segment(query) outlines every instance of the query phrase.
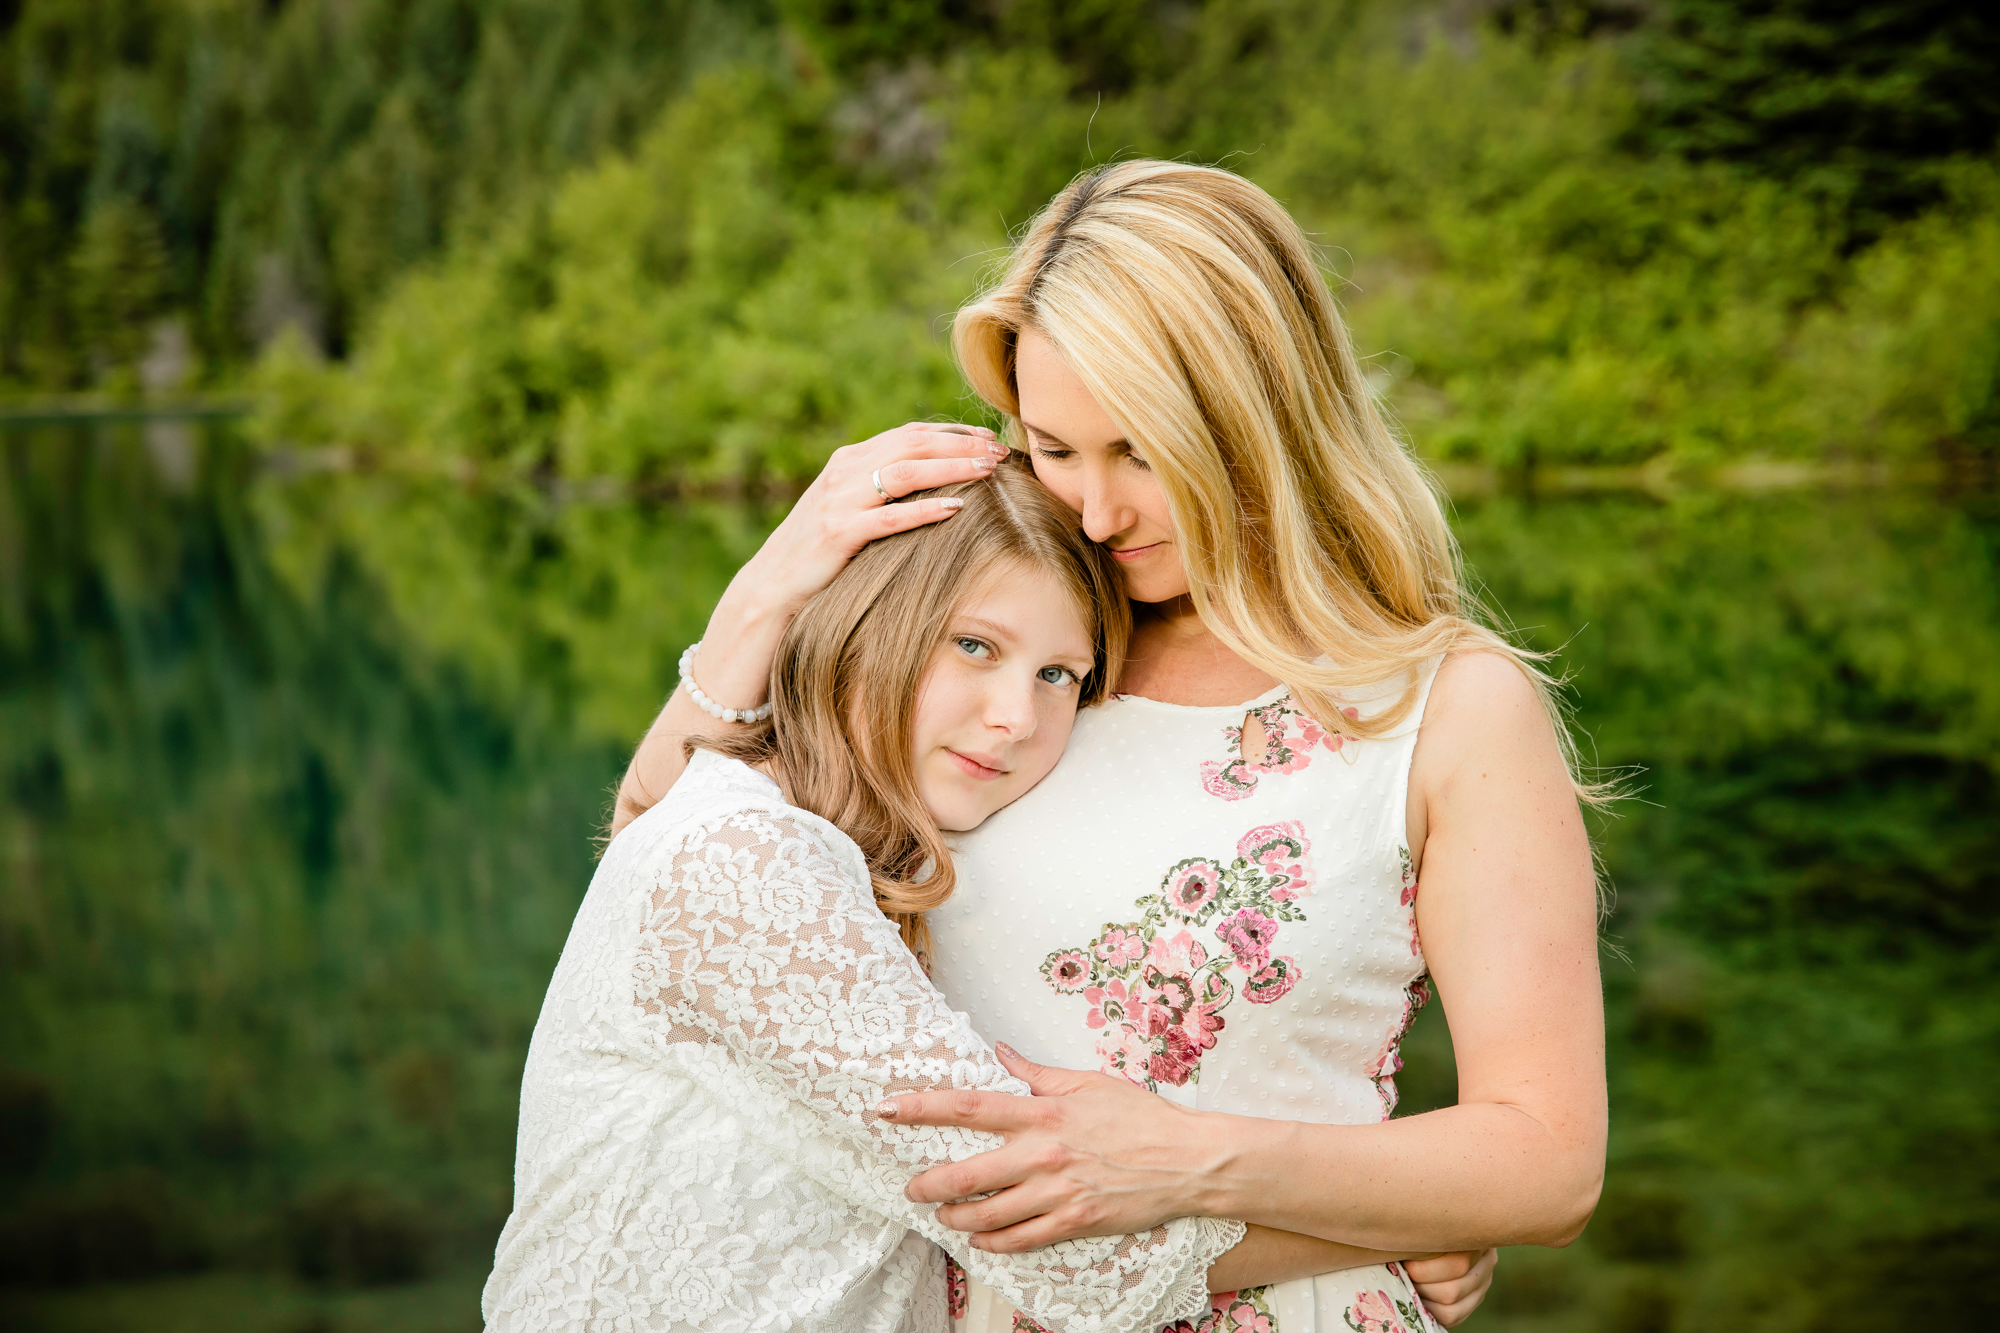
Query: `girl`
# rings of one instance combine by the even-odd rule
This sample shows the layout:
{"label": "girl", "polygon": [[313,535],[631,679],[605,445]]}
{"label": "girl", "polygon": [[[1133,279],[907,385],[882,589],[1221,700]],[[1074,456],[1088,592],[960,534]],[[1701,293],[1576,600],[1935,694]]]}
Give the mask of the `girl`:
{"label": "girl", "polygon": [[[970,382],[1005,419],[1008,441],[1118,562],[1138,614],[1124,693],[1091,713],[1051,783],[956,845],[961,892],[934,916],[938,983],[979,1029],[1097,1073],[1008,1062],[1038,1096],[902,1095],[888,1108],[898,1123],[998,1132],[1007,1146],[918,1176],[909,1192],[996,1254],[1203,1213],[1251,1223],[1251,1239],[1212,1278],[1246,1286],[1228,1310],[1232,1328],[1396,1330],[1462,1319],[1484,1289],[1498,1244],[1568,1244],[1591,1214],[1602,1179],[1606,1123],[1594,876],[1566,734],[1536,664],[1472,616],[1438,500],[1377,409],[1305,236],[1269,195],[1230,173],[1178,164],[1130,161],[1080,177],[1027,230],[995,288],[959,314],[954,342]],[[981,467],[978,437],[911,428],[841,452],[726,594],[709,625],[711,687],[733,702],[762,698],[772,640],[803,597],[872,533],[940,517],[890,498]],[[1416,1008],[1434,991],[1449,1011],[1460,1080],[1457,1106],[1391,1121],[1399,1042]],[[623,817],[675,780],[679,741],[707,720],[677,705],[664,711],[626,776]],[[1419,1293],[1394,1254],[1477,1250],[1472,1270]],[[973,1304],[1011,1320],[1003,1293]]]}
{"label": "girl", "polygon": [[[924,945],[922,912],[951,894],[955,872],[938,830],[969,830],[1039,781],[1060,756],[1078,707],[1104,698],[1130,627],[1109,561],[1022,467],[1006,467],[984,484],[949,488],[928,501],[959,512],[954,524],[874,544],[793,619],[775,658],[770,722],[703,747],[672,794],[610,846],[576,919],[534,1034],[524,1078],[514,1207],[482,1303],[492,1329],[940,1329],[948,1301],[941,1243],[1004,1300],[1064,1330],[1143,1330],[1208,1308],[1207,1268],[1244,1234],[1239,1223],[1189,1218],[1013,1257],[981,1253],[902,1193],[913,1171],[999,1145],[991,1135],[896,1126],[876,1114],[885,1095],[934,1086],[1025,1093],[963,1020],[940,1001],[910,950]],[[703,699],[684,658],[686,693]]]}

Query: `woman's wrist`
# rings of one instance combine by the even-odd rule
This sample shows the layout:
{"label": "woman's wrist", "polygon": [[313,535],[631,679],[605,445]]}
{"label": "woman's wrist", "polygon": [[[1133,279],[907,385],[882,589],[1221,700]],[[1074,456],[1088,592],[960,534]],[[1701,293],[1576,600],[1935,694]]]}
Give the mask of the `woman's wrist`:
{"label": "woman's wrist", "polygon": [[733,584],[712,614],[694,663],[702,691],[726,708],[750,710],[767,702],[770,673],[778,645],[796,610],[767,601],[750,589],[740,591]]}
{"label": "woman's wrist", "polygon": [[1196,1112],[1202,1121],[1191,1141],[1205,1145],[1197,1169],[1189,1174],[1187,1213],[1231,1218],[1255,1225],[1254,1217],[1267,1211],[1271,1193],[1285,1162],[1299,1160],[1301,1146],[1293,1143],[1301,1126],[1294,1123],[1216,1112]]}

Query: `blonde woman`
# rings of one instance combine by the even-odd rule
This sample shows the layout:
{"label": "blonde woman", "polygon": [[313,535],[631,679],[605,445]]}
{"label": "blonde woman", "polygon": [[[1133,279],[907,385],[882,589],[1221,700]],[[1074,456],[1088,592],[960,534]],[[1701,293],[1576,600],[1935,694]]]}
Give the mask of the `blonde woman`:
{"label": "blonde woman", "polygon": [[[984,1252],[1019,1254],[1064,1238],[1129,1232],[1175,1216],[1225,1217],[1249,1224],[1248,1238],[1210,1274],[1219,1298],[1202,1328],[1387,1333],[1461,1321],[1486,1290],[1497,1245],[1566,1245],[1587,1222],[1601,1185],[1606,1129],[1594,874],[1566,732],[1535,663],[1472,617],[1438,499],[1378,411],[1306,238],[1275,200],[1229,172],[1132,161],[1080,177],[1028,228],[996,286],[958,315],[955,346],[970,383],[1005,419],[1009,444],[1119,564],[1137,619],[1120,694],[1079,721],[1063,763],[1030,796],[957,841],[958,893],[930,914],[936,983],[979,1029],[1063,1068],[1007,1060],[1035,1098],[912,1092],[883,1108],[898,1123],[991,1131],[1006,1147],[918,1175],[908,1189]],[[977,434],[913,427],[841,452],[719,604],[708,635],[717,696],[750,704],[766,692],[770,645],[796,604],[872,534],[937,518],[892,498],[982,466]],[[1392,1121],[1401,1035],[1432,992],[1448,1010],[1460,1078],[1457,1106]],[[622,819],[674,782],[680,741],[707,720],[675,704],[654,725],[622,787]],[[1009,1328],[1010,1303],[975,1281],[972,1324]],[[1464,1256],[1427,1271],[1397,1260],[1443,1251]]]}
{"label": "blonde woman", "polygon": [[902,1127],[877,1115],[885,1096],[936,1085],[1026,1097],[989,1048],[930,986],[909,946],[923,942],[923,910],[951,894],[954,872],[939,829],[969,830],[1042,779],[1060,755],[1079,706],[1104,697],[1130,624],[1113,569],[1023,467],[1004,467],[989,482],[926,498],[956,522],[873,545],[800,612],[777,651],[771,713],[701,747],[673,792],[612,843],[580,909],[535,1031],[524,1079],[514,1206],[482,1304],[491,1329],[899,1331],[943,1327],[948,1302],[942,1244],[1005,1299],[1066,1330],[1132,1333],[1207,1309],[1209,1266],[1243,1236],[1240,1224],[1184,1217],[1120,1236],[1011,1256],[979,1251],[902,1193],[913,1171],[1001,1144],[975,1131]]}

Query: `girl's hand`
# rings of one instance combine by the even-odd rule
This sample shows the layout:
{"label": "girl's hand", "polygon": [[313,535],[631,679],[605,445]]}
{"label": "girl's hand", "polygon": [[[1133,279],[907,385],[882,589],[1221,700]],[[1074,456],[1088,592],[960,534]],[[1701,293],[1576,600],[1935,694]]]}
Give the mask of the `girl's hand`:
{"label": "girl's hand", "polygon": [[1420,1298],[1435,1319],[1446,1328],[1454,1327],[1468,1318],[1483,1300],[1491,1285],[1497,1263],[1498,1249],[1489,1248],[1482,1251],[1450,1253],[1403,1261],[1403,1266]]}
{"label": "girl's hand", "polygon": [[[987,476],[1006,451],[987,428],[955,424],[911,423],[838,450],[756,554],[735,576],[712,614],[693,668],[704,693],[725,707],[751,709],[765,701],[774,653],[791,619],[868,541],[948,518],[956,507],[935,499],[893,503],[911,492]],[[713,721],[676,688],[635,754],[621,783],[609,831],[613,837],[663,796],[686,767],[684,743],[690,736],[720,734],[731,725]]]}
{"label": "girl's hand", "polygon": [[1198,1114],[1109,1074],[1040,1067],[999,1043],[995,1050],[1009,1071],[1029,1083],[1033,1098],[974,1092],[910,1093],[883,1104],[882,1117],[898,1124],[964,1127],[999,1134],[1007,1141],[1002,1148],[925,1171],[910,1182],[905,1195],[913,1201],[944,1204],[935,1215],[944,1225],[973,1234],[973,1247],[995,1253],[1018,1253],[1077,1237],[1143,1232],[1168,1219],[1205,1212],[1198,1191],[1206,1169],[1198,1148],[1203,1139],[1192,1119]]}

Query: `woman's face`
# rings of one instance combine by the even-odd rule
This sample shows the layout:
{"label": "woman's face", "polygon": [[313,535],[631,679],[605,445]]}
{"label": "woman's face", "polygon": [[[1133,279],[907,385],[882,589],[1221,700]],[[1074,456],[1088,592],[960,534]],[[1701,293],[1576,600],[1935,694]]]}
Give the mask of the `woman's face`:
{"label": "woman's face", "polygon": [[1016,382],[1020,411],[1034,470],[1042,483],[1080,516],[1085,534],[1108,549],[1121,566],[1127,595],[1141,603],[1161,603],[1186,595],[1190,588],[1180,560],[1166,500],[1150,468],[1044,335],[1029,327],[1022,330],[1017,344]]}
{"label": "woman's face", "polygon": [[1069,591],[1045,571],[1011,562],[1000,567],[955,615],[925,674],[914,718],[915,771],[919,795],[938,826],[949,831],[970,830],[1030,789],[1052,769],[1064,750],[1075,718],[1081,683],[1093,667],[1094,645]]}

